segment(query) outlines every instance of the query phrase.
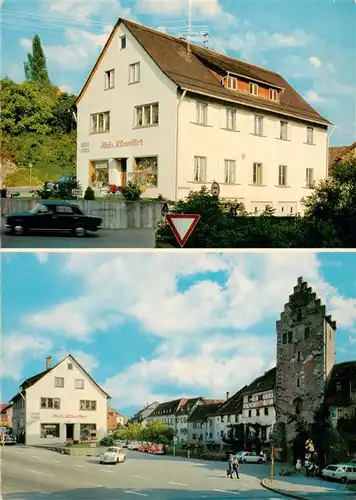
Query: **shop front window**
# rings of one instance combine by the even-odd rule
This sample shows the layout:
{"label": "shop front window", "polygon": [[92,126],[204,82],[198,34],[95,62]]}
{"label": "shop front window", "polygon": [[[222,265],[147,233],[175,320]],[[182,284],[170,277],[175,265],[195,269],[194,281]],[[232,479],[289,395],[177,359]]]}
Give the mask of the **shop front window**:
{"label": "shop front window", "polygon": [[145,185],[148,187],[158,187],[158,166],[157,157],[140,157],[134,159],[134,167],[132,175],[132,182],[139,185]]}
{"label": "shop front window", "polygon": [[109,176],[108,165],[107,161],[102,163],[95,163],[94,165],[94,169],[92,179],[92,186],[95,187],[99,188],[106,187],[109,185]]}
{"label": "shop front window", "polygon": [[59,438],[60,436],[60,425],[58,424],[41,424],[41,429],[40,427],[41,433],[41,437],[42,439],[51,438]]}
{"label": "shop front window", "polygon": [[96,424],[80,424],[80,440],[83,441],[91,441],[96,440],[97,436],[96,431]]}

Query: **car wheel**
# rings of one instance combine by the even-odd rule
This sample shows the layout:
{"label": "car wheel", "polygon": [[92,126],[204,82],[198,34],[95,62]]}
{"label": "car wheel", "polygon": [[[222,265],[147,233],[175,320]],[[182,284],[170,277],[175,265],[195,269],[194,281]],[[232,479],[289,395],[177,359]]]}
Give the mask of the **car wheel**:
{"label": "car wheel", "polygon": [[19,236],[24,235],[26,231],[24,226],[22,224],[18,223],[17,223],[13,225],[11,229],[14,235]]}
{"label": "car wheel", "polygon": [[260,458],[257,462],[258,464],[262,464],[263,462],[262,458],[261,460]]}
{"label": "car wheel", "polygon": [[347,482],[347,478],[345,477],[343,477],[340,479],[341,483],[346,484]]}
{"label": "car wheel", "polygon": [[99,464],[103,464],[103,461],[99,461]]}
{"label": "car wheel", "polygon": [[82,226],[77,226],[74,230],[74,235],[77,237],[82,237],[86,236],[87,232],[85,228]]}

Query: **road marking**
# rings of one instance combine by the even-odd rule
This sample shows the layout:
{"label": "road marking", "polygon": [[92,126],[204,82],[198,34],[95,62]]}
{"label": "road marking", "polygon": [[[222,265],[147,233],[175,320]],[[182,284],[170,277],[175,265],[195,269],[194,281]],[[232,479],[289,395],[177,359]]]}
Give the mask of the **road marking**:
{"label": "road marking", "polygon": [[36,474],[42,475],[50,477],[55,477],[54,475],[45,473],[40,471],[30,470],[28,469],[25,471],[30,472]]}
{"label": "road marking", "polygon": [[100,487],[100,488],[104,486],[102,485],[101,485],[93,483],[87,482],[82,483],[90,486],[99,487]]}
{"label": "road marking", "polygon": [[32,458],[40,459],[39,458],[41,457],[36,456],[32,456]]}
{"label": "road marking", "polygon": [[136,478],[143,479],[148,479],[148,477],[144,476],[137,475],[133,475],[131,476]]}
{"label": "road marking", "polygon": [[150,495],[142,493],[128,490],[124,490],[125,493],[132,494],[139,496],[149,497],[148,496]]}
{"label": "road marking", "polygon": [[239,492],[235,492],[227,490],[219,489],[213,489],[213,491],[222,493],[226,493],[235,495],[239,495],[241,493]]}
{"label": "road marking", "polygon": [[85,466],[84,465],[74,464],[75,467],[84,468]]}
{"label": "road marking", "polygon": [[16,451],[16,454],[24,454],[24,452]]}
{"label": "road marking", "polygon": [[100,469],[100,471],[107,472],[107,473],[111,473],[114,471],[105,469]]}
{"label": "road marking", "polygon": [[188,486],[188,484],[184,483],[177,482],[171,481],[169,481],[168,484],[176,485],[181,486]]}
{"label": "road marking", "polygon": [[52,462],[59,463],[61,463],[61,461],[57,460],[52,460]]}

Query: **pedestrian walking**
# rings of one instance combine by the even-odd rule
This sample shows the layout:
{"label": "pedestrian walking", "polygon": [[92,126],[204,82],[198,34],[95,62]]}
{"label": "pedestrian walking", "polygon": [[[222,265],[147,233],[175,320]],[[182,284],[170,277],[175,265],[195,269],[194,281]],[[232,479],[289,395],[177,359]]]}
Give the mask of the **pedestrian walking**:
{"label": "pedestrian walking", "polygon": [[297,459],[295,467],[297,473],[300,473],[302,464],[301,461],[301,459]]}
{"label": "pedestrian walking", "polygon": [[236,474],[236,478],[239,479],[239,463],[238,458],[239,457],[235,456],[233,458],[233,472],[237,473]]}
{"label": "pedestrian walking", "polygon": [[228,462],[227,473],[227,477],[230,477],[232,480],[232,475],[234,471],[233,464],[234,466],[234,459],[232,454],[230,454],[229,457]]}

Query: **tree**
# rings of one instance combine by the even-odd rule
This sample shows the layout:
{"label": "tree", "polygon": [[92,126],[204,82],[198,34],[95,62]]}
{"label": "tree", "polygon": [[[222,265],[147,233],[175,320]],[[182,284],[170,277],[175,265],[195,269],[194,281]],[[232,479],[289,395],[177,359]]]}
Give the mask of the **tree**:
{"label": "tree", "polygon": [[36,34],[33,39],[32,44],[32,53],[27,53],[27,60],[24,64],[25,77],[27,81],[31,81],[41,85],[50,85],[50,80],[47,67],[46,58],[43,50],[41,41],[39,35]]}
{"label": "tree", "polygon": [[169,444],[172,442],[174,433],[172,428],[158,421],[147,422],[147,425],[143,428],[142,432],[142,436],[144,440],[151,442],[159,443],[164,444]]}
{"label": "tree", "polygon": [[52,125],[54,130],[60,133],[68,134],[76,130],[77,124],[73,113],[75,112],[75,104],[76,96],[71,94],[65,93],[61,93],[56,100],[52,113],[53,115],[52,121]]}
{"label": "tree", "polygon": [[119,439],[125,440],[134,441],[138,440],[142,438],[142,429],[140,425],[138,424],[132,423],[128,423],[126,426],[121,429],[117,430],[115,434],[116,438]]}

